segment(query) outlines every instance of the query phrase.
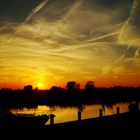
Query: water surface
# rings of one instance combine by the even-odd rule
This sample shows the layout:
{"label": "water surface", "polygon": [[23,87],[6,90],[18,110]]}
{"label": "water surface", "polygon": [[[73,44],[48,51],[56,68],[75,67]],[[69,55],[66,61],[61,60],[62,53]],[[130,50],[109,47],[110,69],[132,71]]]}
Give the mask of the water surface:
{"label": "water surface", "polygon": [[[12,109],[10,110],[14,113],[27,114],[33,114],[37,115],[46,114],[54,114],[56,115],[55,119],[55,123],[59,123],[64,122],[73,121],[78,119],[78,115],[77,115],[79,110],[82,111],[82,119],[93,118],[95,118],[99,116],[99,109],[103,109],[103,115],[105,116],[109,115],[116,114],[116,108],[119,107],[120,107],[120,113],[124,112],[128,112],[128,104],[130,103],[118,103],[111,106],[109,106],[109,107],[105,105],[105,106],[99,104],[89,105],[85,105],[77,107],[66,107],[54,106],[52,107],[44,105],[40,105],[35,108],[28,108]],[[49,122],[45,123],[48,124],[49,124]]]}

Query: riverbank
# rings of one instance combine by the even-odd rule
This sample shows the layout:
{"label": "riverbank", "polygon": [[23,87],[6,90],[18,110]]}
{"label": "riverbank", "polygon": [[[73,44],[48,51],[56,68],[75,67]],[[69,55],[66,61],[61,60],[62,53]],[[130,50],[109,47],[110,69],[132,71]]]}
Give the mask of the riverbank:
{"label": "riverbank", "polygon": [[37,107],[38,105],[59,106],[67,107],[68,106],[78,106],[82,105],[101,104],[111,106],[114,104],[122,102],[127,102],[140,101],[140,89],[138,86],[137,88],[131,87],[116,87],[112,88],[95,88],[88,90],[81,90],[83,89],[75,90],[68,90],[60,88],[54,88],[47,91],[48,90],[30,90],[32,91],[25,90],[0,90],[0,108],[7,108],[5,109],[28,107]]}

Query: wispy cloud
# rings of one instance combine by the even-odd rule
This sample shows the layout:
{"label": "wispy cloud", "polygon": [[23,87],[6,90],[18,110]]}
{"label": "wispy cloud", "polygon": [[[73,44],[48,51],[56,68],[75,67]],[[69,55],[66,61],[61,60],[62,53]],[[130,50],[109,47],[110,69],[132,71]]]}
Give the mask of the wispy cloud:
{"label": "wispy cloud", "polygon": [[[10,79],[11,75],[16,75],[17,79],[23,79],[23,81],[38,81],[41,79],[45,81],[49,80],[50,76],[56,82],[61,79],[63,82],[70,79],[79,80],[85,80],[91,78],[95,78],[99,79],[104,75],[109,77],[113,76],[117,76],[120,74],[137,74],[139,66],[139,42],[137,37],[134,42],[127,40],[123,43],[118,41],[118,37],[127,20],[126,15],[123,11],[119,0],[119,5],[115,4],[114,9],[109,9],[107,5],[103,6],[101,2],[82,0],[69,1],[62,3],[57,1],[45,0],[34,8],[22,24],[5,25],[0,28],[0,62],[2,68],[0,72],[0,77],[6,77]],[[124,18],[118,18],[118,15],[124,16]],[[133,68],[131,68],[129,64],[131,62]],[[126,8],[128,13],[129,9]]]}
{"label": "wispy cloud", "polygon": [[25,20],[24,23],[25,23],[31,19],[32,17],[33,16],[38,12],[47,4],[49,0],[45,0],[41,3],[36,7],[35,7]]}
{"label": "wispy cloud", "polygon": [[70,10],[66,13],[62,19],[62,20],[66,21],[64,20],[68,20],[66,19],[73,15],[77,12],[80,6],[85,0],[76,0],[76,2],[71,6]]}
{"label": "wispy cloud", "polygon": [[140,56],[140,49],[138,48],[135,53],[135,58],[139,58]]}

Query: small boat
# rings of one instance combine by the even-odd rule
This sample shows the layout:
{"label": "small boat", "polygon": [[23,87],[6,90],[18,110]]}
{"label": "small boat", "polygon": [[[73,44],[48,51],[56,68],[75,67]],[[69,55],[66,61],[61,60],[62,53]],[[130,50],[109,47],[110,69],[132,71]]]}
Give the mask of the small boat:
{"label": "small boat", "polygon": [[15,114],[8,110],[0,110],[0,126],[5,126],[3,125],[8,126],[41,126],[45,125],[45,124],[49,119],[49,115],[43,114],[44,115],[39,115],[37,116],[33,114]]}

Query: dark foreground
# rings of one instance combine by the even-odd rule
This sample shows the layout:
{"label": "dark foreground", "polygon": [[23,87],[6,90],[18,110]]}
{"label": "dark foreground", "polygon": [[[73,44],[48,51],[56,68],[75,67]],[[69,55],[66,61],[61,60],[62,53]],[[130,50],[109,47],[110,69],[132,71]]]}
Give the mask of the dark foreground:
{"label": "dark foreground", "polygon": [[88,139],[130,139],[134,140],[135,139],[140,139],[140,133],[139,135],[140,129],[140,112],[138,111],[139,112],[129,113],[125,113],[118,115],[114,115],[106,117],[91,119],[84,120],[77,122],[79,121],[77,121],[66,123],[57,124],[53,125],[33,127],[29,126],[28,127],[14,126],[0,127],[0,138],[5,140],[6,139],[13,140],[17,139],[19,140],[24,139],[24,140],[28,139],[32,140],[36,139],[40,140],[55,139],[65,140],[70,139],[76,139],[78,140],[83,139],[87,140]]}

